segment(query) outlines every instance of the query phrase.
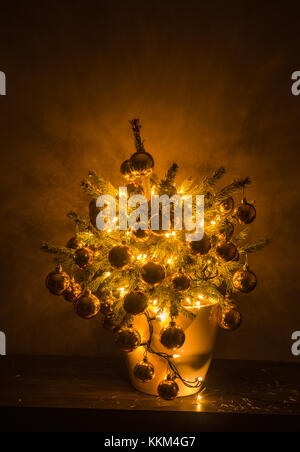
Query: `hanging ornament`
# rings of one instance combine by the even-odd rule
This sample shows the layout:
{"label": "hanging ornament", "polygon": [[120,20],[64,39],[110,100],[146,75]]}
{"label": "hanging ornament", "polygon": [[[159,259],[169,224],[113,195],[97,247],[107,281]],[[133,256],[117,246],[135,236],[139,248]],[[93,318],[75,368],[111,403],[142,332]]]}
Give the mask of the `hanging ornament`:
{"label": "hanging ornament", "polygon": [[116,334],[115,341],[116,343],[123,352],[131,352],[137,348],[140,344],[141,342],[141,338],[139,332],[131,327],[124,327],[119,330]]}
{"label": "hanging ornament", "polygon": [[227,215],[231,213],[233,211],[234,207],[234,199],[231,197],[229,197],[227,198],[218,204],[218,211],[223,215]]}
{"label": "hanging ornament", "polygon": [[141,291],[132,291],[125,295],[123,302],[125,311],[129,314],[136,315],[142,314],[146,309],[148,305],[148,299],[146,295]]}
{"label": "hanging ornament", "polygon": [[228,262],[234,259],[236,255],[237,249],[235,245],[231,242],[223,241],[221,241],[216,244],[215,251],[217,258],[222,261]]}
{"label": "hanging ornament", "polygon": [[136,240],[140,242],[144,242],[148,240],[150,236],[150,231],[146,229],[147,230],[142,229],[138,229],[136,230],[132,230],[132,233]]}
{"label": "hanging ornament", "polygon": [[180,272],[181,273],[179,273],[173,277],[172,281],[174,289],[182,292],[188,290],[190,286],[190,278],[186,275],[185,274]]}
{"label": "hanging ornament", "polygon": [[62,271],[62,268],[60,264],[59,266],[57,266],[55,271],[49,273],[46,278],[45,282],[46,286],[52,294],[56,295],[60,295],[69,287],[70,283],[70,278],[68,274]]}
{"label": "hanging ornament", "polygon": [[233,331],[237,329],[241,324],[242,320],[242,315],[236,308],[234,304],[233,307],[229,305],[222,308],[220,307],[218,311],[217,318],[217,322],[220,327],[224,329],[229,331]]}
{"label": "hanging ornament", "polygon": [[131,183],[126,186],[127,190],[127,194],[128,198],[129,198],[134,195],[144,194],[144,190],[142,186],[136,183]]}
{"label": "hanging ornament", "polygon": [[70,283],[69,287],[65,290],[63,294],[66,301],[73,302],[74,302],[80,297],[82,293],[82,289],[80,284],[75,282],[74,278],[72,278],[70,282]]}
{"label": "hanging ornament", "polygon": [[155,286],[159,284],[164,280],[165,276],[165,270],[163,266],[154,262],[147,262],[141,269],[141,276],[143,280],[144,281],[148,284],[152,286]]}
{"label": "hanging ornament", "polygon": [[68,242],[67,241],[66,247],[72,249],[76,249],[83,246],[82,242],[77,239],[75,235],[74,237],[71,237]]}
{"label": "hanging ornament", "polygon": [[87,266],[92,264],[94,259],[94,255],[92,251],[87,247],[82,247],[77,249],[76,248],[74,260],[75,258],[75,263],[81,268],[86,268]]}
{"label": "hanging ornament", "polygon": [[129,181],[132,181],[137,177],[133,174],[131,166],[131,162],[128,158],[128,160],[126,160],[121,164],[120,171],[124,178]]}
{"label": "hanging ornament", "polygon": [[234,273],[232,282],[235,289],[239,290],[240,292],[247,293],[251,292],[256,287],[257,283],[257,278],[254,272],[249,269],[248,265],[245,265],[242,269],[237,271]]}
{"label": "hanging ornament", "polygon": [[148,362],[147,358],[143,358],[145,359],[135,365],[133,372],[134,376],[139,380],[146,383],[150,381],[154,378],[155,374],[155,370],[153,365],[149,362]]}
{"label": "hanging ornament", "polygon": [[115,322],[113,315],[109,314],[107,316],[106,314],[102,320],[102,326],[108,331],[113,332],[119,329],[120,327],[120,325]]}
{"label": "hanging ornament", "polygon": [[193,241],[189,242],[188,246],[191,253],[196,255],[197,254],[204,255],[208,254],[209,251],[211,247],[211,242],[209,237],[205,234],[204,235],[202,239],[197,241]]}
{"label": "hanging ornament", "polygon": [[180,348],[184,344],[185,340],[185,334],[182,328],[178,327],[174,321],[171,321],[168,326],[167,326],[161,331],[160,336],[160,341],[166,348],[174,350]]}
{"label": "hanging ornament", "polygon": [[152,173],[152,170],[154,166],[154,161],[151,155],[147,152],[143,151],[140,151],[133,154],[130,159],[131,169],[132,167],[132,172],[135,177],[148,176]]}
{"label": "hanging ornament", "polygon": [[108,258],[110,263],[114,268],[119,269],[123,269],[129,265],[131,261],[132,257],[129,249],[128,246],[124,245],[117,245],[112,248],[109,252]]}
{"label": "hanging ornament", "polygon": [[173,380],[169,378],[167,378],[159,383],[158,388],[158,393],[160,397],[166,400],[170,400],[175,399],[178,394],[179,390],[177,383]]}
{"label": "hanging ornament", "polygon": [[231,222],[227,221],[223,224],[223,225],[219,232],[219,234],[224,236],[226,241],[230,241],[234,233],[234,226]]}
{"label": "hanging ornament", "polygon": [[96,316],[99,313],[100,309],[100,302],[98,298],[94,295],[92,294],[90,290],[87,290],[77,301],[75,305],[75,308],[76,312],[81,318],[85,319],[89,319]]}
{"label": "hanging ornament", "polygon": [[154,161],[151,155],[145,151],[143,143],[141,139],[140,132],[141,127],[138,119],[134,119],[130,121],[134,135],[135,141],[136,152],[131,156],[130,161],[130,167],[133,175],[137,177],[146,176],[150,176],[151,173],[154,166]]}
{"label": "hanging ornament", "polygon": [[238,219],[239,223],[244,224],[249,224],[253,222],[256,217],[256,211],[255,207],[251,204],[247,202],[245,198],[243,198],[243,199],[237,210],[236,214]]}

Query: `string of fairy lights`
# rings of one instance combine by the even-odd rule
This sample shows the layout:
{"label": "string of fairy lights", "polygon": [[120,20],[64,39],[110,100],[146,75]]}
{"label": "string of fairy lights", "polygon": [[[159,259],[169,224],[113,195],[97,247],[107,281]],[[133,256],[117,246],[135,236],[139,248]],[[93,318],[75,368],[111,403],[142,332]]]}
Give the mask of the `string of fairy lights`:
{"label": "string of fairy lights", "polygon": [[[152,384],[157,370],[148,359],[148,354],[157,356],[167,363],[167,371],[164,379],[157,385],[157,394],[165,400],[174,399],[180,392],[179,382],[189,388],[201,391],[205,388],[203,378],[186,379],[174,361],[175,352],[180,351],[186,339],[184,328],[179,323],[179,314],[189,317],[191,323],[196,315],[187,308],[201,308],[202,304],[213,303],[218,304],[217,323],[224,330],[234,330],[241,325],[242,316],[232,297],[233,292],[248,293],[256,288],[257,278],[249,266],[248,254],[262,249],[269,241],[263,240],[250,244],[242,244],[247,236],[247,226],[256,219],[256,207],[245,199],[245,188],[250,182],[249,178],[236,180],[219,191],[214,188],[225,173],[223,166],[197,183],[188,177],[179,187],[175,181],[179,167],[174,163],[167,172],[165,178],[160,179],[153,173],[154,159],[146,150],[140,134],[141,127],[138,118],[130,121],[134,137],[136,150],[130,158],[122,163],[120,170],[126,182],[128,196],[135,194],[145,194],[151,212],[151,194],[166,194],[170,197],[176,194],[184,201],[186,195],[204,194],[205,207],[205,232],[202,240],[186,242],[185,231],[175,230],[173,219],[167,231],[161,227],[157,230],[151,229],[151,217],[147,229],[119,230],[120,219],[117,213],[110,224],[102,231],[97,228],[97,217],[101,211],[96,201],[100,195],[109,194],[116,197],[118,192],[114,186],[91,170],[81,186],[91,198],[89,205],[89,219],[71,211],[67,216],[75,222],[75,236],[70,239],[65,247],[58,247],[45,242],[42,249],[55,255],[56,269],[48,274],[45,285],[53,295],[62,295],[65,300],[73,304],[76,312],[82,319],[91,319],[100,314],[103,327],[114,333],[117,346],[126,354],[144,348],[143,360],[134,364],[133,376],[146,386]],[[161,350],[152,344],[154,318],[161,322],[160,339]],[[143,343],[144,331],[140,331],[135,320],[144,315],[147,320],[149,339]],[[236,207],[232,193],[242,191],[242,200]],[[162,223],[161,210],[158,211],[159,223]]]}

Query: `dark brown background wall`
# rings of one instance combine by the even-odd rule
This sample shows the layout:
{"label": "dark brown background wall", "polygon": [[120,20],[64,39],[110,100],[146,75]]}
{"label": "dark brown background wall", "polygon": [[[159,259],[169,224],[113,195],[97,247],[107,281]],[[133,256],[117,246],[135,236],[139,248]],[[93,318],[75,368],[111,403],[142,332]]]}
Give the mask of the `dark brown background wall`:
{"label": "dark brown background wall", "polygon": [[68,304],[48,293],[44,287],[44,277],[52,267],[50,258],[38,250],[43,239],[65,244],[74,228],[65,215],[71,209],[87,213],[87,199],[80,191],[79,184],[90,168],[120,184],[119,165],[134,150],[128,119],[137,116],[141,118],[148,149],[155,158],[157,172],[163,173],[174,160],[179,164],[182,178],[187,175],[200,176],[223,164],[228,168],[227,182],[236,177],[250,175],[254,182],[247,196],[257,202],[258,215],[253,227],[252,238],[268,235],[273,242],[269,248],[250,259],[259,279],[257,290],[241,299],[240,306],[245,319],[242,328],[233,334],[220,332],[216,350],[216,357],[281,360],[296,360],[290,352],[292,331],[300,330],[299,280],[299,192],[300,98],[291,95],[291,73],[300,69],[299,52],[299,9],[294,2],[217,2],[154,0],[124,1],[63,1],[7,2],[0,5],[0,69],[7,75],[7,97],[0,96],[1,196],[1,270],[0,329],[7,333],[8,353],[96,355],[117,354],[109,334],[102,331],[97,319],[87,322],[78,319]]}

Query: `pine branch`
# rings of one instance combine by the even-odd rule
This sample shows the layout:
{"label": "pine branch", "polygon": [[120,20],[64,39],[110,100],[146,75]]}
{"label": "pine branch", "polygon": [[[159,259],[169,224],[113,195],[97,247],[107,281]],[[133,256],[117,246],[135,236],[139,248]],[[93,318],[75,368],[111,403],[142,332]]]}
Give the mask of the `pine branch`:
{"label": "pine branch", "polygon": [[203,184],[204,188],[211,187],[215,185],[226,173],[226,171],[225,167],[222,166],[214,172],[212,176],[204,179]]}
{"label": "pine branch", "polygon": [[103,194],[108,194],[114,196],[116,195],[117,191],[115,187],[109,182],[107,181],[103,178],[99,176],[93,171],[89,171],[88,177],[81,182],[81,188],[90,196],[94,198],[97,198]]}
{"label": "pine branch", "polygon": [[250,228],[248,227],[246,227],[240,231],[238,235],[234,237],[234,241],[237,242],[241,242],[245,240],[249,234],[250,230]]}
{"label": "pine branch", "polygon": [[222,189],[221,191],[216,194],[215,199],[218,202],[226,198],[232,194],[233,193],[243,188],[251,183],[251,181],[249,177],[245,177],[247,178],[236,180],[227,186]]}
{"label": "pine branch", "polygon": [[173,187],[174,189],[174,182],[177,175],[178,169],[179,168],[177,164],[173,163],[171,167],[168,170],[164,179],[161,180],[159,186],[159,193],[162,194],[168,194]]}
{"label": "pine branch", "polygon": [[222,166],[214,172],[211,177],[205,177],[201,183],[195,185],[192,190],[190,194],[206,194],[209,190],[213,188],[218,181],[226,174],[226,168]]}
{"label": "pine branch", "polygon": [[267,238],[263,239],[262,239],[252,244],[245,245],[244,247],[239,248],[240,255],[241,254],[246,254],[251,253],[262,250],[264,248],[270,243],[270,240]]}
{"label": "pine branch", "polygon": [[80,216],[75,212],[74,211],[70,211],[67,215],[67,217],[73,221],[78,227],[80,231],[89,230],[90,225],[88,220],[85,218],[81,216]]}
{"label": "pine branch", "polygon": [[55,254],[63,256],[73,256],[73,250],[65,247],[57,247],[49,243],[44,241],[41,245],[41,250],[48,253],[53,254]]}
{"label": "pine branch", "polygon": [[135,142],[136,151],[139,152],[145,152],[144,144],[141,138],[140,132],[141,126],[138,118],[136,118],[129,121],[131,125],[134,136]]}

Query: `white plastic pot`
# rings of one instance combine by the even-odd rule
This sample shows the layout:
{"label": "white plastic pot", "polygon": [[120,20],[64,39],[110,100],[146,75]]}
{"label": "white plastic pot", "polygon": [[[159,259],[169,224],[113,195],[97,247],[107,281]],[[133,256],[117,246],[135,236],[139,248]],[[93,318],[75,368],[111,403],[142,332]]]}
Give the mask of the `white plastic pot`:
{"label": "white plastic pot", "polygon": [[[200,307],[186,308],[196,315],[193,321],[181,314],[176,318],[176,324],[185,330],[185,342],[181,348],[175,351],[171,351],[165,348],[160,342],[160,332],[168,323],[170,319],[165,319],[161,321],[157,320],[152,320],[153,330],[153,334],[151,344],[151,348],[155,351],[174,355],[173,361],[183,379],[188,380],[202,379],[204,381],[210,364],[212,359],[217,330],[216,313],[218,304],[204,303]],[[131,382],[136,389],[142,392],[153,395],[157,395],[157,388],[159,384],[167,375],[168,367],[168,363],[164,358],[148,352],[148,361],[152,363],[155,369],[155,377],[149,382],[143,382],[137,379],[133,373],[134,366],[139,362],[143,360],[144,352],[144,347],[139,347],[138,349],[125,355],[125,358]],[[133,325],[141,334],[143,343],[149,339],[149,327],[145,315],[135,317]],[[179,392],[178,396],[187,396],[195,393],[200,389],[186,387],[179,379],[175,379],[179,387]]]}

